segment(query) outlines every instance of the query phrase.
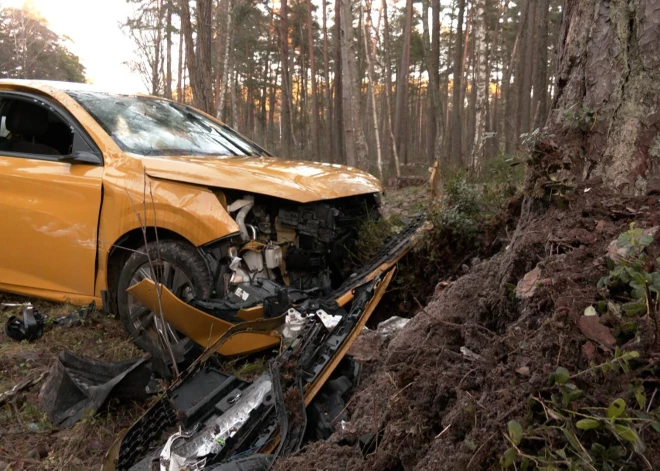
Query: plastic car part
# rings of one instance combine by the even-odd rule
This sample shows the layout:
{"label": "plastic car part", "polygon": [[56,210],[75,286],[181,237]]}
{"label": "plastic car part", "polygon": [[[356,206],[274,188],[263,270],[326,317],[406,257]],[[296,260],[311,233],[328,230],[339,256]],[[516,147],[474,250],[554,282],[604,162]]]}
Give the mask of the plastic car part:
{"label": "plastic car part", "polygon": [[41,314],[35,310],[33,306],[29,305],[22,310],[22,320],[15,316],[11,316],[7,321],[5,325],[5,332],[7,336],[15,340],[20,341],[26,340],[31,341],[38,339],[43,335],[43,329],[46,316]]}
{"label": "plastic car part", "polygon": [[151,379],[151,371],[146,365],[151,355],[146,355],[140,358],[111,363],[81,357],[69,352],[61,352],[51,370],[50,375],[39,396],[40,406],[47,414],[50,421],[61,427],[71,427],[87,412],[97,410],[111,396],[134,400],[147,398],[147,386]]}

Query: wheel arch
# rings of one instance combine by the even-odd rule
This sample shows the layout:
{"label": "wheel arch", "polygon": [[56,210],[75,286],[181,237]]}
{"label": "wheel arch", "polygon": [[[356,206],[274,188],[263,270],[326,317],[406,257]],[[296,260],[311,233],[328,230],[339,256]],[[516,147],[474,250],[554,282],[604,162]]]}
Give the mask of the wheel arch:
{"label": "wheel arch", "polygon": [[185,237],[177,232],[166,228],[161,227],[149,226],[144,232],[142,228],[135,228],[127,232],[118,238],[111,246],[108,252],[106,270],[107,289],[110,294],[110,298],[111,306],[108,306],[111,312],[117,312],[116,307],[117,297],[116,289],[122,268],[132,253],[145,245],[145,237],[147,244],[156,241],[174,240],[188,243],[192,247],[196,247],[193,243]]}

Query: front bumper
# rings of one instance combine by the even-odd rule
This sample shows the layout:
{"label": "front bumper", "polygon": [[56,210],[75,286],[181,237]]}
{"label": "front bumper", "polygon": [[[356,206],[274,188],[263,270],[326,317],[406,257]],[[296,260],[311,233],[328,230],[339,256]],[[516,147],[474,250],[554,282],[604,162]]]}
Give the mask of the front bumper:
{"label": "front bumper", "polygon": [[[305,410],[342,360],[380,301],[393,277],[396,263],[416,244],[425,228],[425,218],[419,217],[386,243],[371,261],[355,273],[339,288],[318,303],[337,306],[331,314],[342,317],[334,327],[327,329],[321,321],[309,321],[293,343],[283,349],[279,329],[284,323],[284,316],[266,319],[258,308],[238,314],[246,321],[233,324],[200,311],[180,301],[163,288],[159,305],[157,288],[148,279],[132,288],[132,294],[156,313],[161,308],[165,320],[206,348],[206,352],[187,369],[131,428],[119,437],[107,453],[102,470],[145,470],[209,469],[235,457],[273,455],[273,459],[296,451],[301,446],[307,422]],[[269,370],[252,382],[242,380],[212,367],[215,354],[229,355],[246,354],[279,347],[279,353],[269,364]],[[179,426],[183,434],[165,443],[161,440],[164,433]]]}

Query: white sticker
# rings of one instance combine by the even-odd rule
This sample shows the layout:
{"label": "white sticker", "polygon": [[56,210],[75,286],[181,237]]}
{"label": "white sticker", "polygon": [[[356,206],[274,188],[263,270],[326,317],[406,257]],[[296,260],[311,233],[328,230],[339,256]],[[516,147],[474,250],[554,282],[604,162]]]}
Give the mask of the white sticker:
{"label": "white sticker", "polygon": [[246,301],[249,297],[249,293],[248,293],[242,289],[243,288],[238,287],[235,292],[236,295],[240,297],[243,301]]}

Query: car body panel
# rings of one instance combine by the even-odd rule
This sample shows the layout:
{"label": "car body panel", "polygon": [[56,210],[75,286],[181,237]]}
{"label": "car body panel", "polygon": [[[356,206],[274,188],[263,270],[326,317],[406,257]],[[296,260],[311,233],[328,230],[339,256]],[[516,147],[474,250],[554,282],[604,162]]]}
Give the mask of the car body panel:
{"label": "car body panel", "polygon": [[196,157],[160,157],[143,159],[146,172],[149,176],[219,188],[249,191],[303,203],[355,195],[373,193],[380,191],[380,186],[377,179],[369,174],[352,168],[333,164],[282,160],[269,157]]}
{"label": "car body panel", "polygon": [[[97,235],[101,196],[103,167],[99,166],[31,159],[3,155],[0,151],[0,213],[4,222],[0,229],[0,289],[15,292],[22,292],[28,289],[55,294],[84,302],[94,291],[94,277],[97,248]],[[73,260],[76,268],[71,269]]]}

